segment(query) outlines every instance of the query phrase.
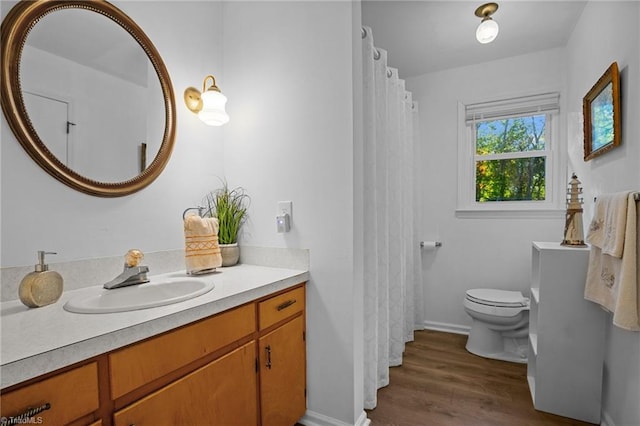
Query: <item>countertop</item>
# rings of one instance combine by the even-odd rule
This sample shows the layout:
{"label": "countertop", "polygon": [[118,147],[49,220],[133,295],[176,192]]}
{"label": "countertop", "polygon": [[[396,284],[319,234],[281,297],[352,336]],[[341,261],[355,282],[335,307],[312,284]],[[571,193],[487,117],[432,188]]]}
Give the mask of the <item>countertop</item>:
{"label": "countertop", "polygon": [[546,242],[532,241],[533,246],[541,250],[556,250],[560,251],[573,250],[577,250],[590,251],[590,245],[586,244],[583,246],[579,246],[563,245],[559,242]]}
{"label": "countertop", "polygon": [[64,303],[71,298],[95,290],[91,288],[65,291],[60,299],[54,304],[39,308],[29,309],[18,300],[5,302],[0,305],[1,331],[0,364],[0,388],[4,388],[75,363],[232,308],[309,280],[309,271],[240,264],[232,267],[220,268],[209,276],[215,283],[214,289],[203,295],[186,301],[164,306],[127,312],[100,314],[80,314],[67,312],[63,308]]}

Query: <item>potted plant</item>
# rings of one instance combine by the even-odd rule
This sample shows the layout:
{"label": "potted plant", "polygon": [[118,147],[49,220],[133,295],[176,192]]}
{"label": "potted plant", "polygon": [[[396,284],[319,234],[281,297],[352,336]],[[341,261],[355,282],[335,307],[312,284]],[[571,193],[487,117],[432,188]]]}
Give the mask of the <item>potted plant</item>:
{"label": "potted plant", "polygon": [[206,197],[207,211],[208,216],[217,218],[219,226],[218,239],[222,257],[222,266],[229,266],[234,265],[238,262],[239,258],[238,235],[241,227],[247,219],[247,209],[250,202],[250,198],[243,187],[237,187],[231,190],[225,180],[222,187],[209,193]]}

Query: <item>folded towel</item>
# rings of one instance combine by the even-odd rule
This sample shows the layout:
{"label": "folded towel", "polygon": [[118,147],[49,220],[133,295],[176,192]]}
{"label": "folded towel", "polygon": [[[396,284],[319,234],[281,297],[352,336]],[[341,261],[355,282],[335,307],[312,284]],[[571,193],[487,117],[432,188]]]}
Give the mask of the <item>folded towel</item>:
{"label": "folded towel", "polygon": [[218,242],[218,222],[217,218],[202,218],[194,213],[185,217],[184,222],[185,246],[185,260],[187,273],[194,274],[208,270],[212,270],[222,265],[222,259]]}
{"label": "folded towel", "polygon": [[618,258],[622,257],[624,240],[626,218],[627,212],[627,203],[630,191],[628,191],[611,194],[605,194],[598,197],[596,201],[594,215],[588,230],[587,238],[587,242],[601,249],[604,254],[610,255]]}
{"label": "folded towel", "polygon": [[[640,332],[640,286],[637,268],[639,250],[638,245],[640,241],[637,237],[638,210],[633,193],[626,192],[624,215],[620,214],[619,207],[613,207],[616,202],[610,203],[612,197],[599,197],[596,204],[596,210],[587,239],[592,244],[590,252],[589,263],[585,288],[585,299],[598,303],[607,310],[613,313],[613,324],[623,329]],[[621,238],[617,229],[623,229]],[[617,247],[622,239],[622,248]],[[602,201],[606,206],[598,206]],[[606,226],[610,219],[611,227]],[[606,231],[611,228],[611,232]]]}

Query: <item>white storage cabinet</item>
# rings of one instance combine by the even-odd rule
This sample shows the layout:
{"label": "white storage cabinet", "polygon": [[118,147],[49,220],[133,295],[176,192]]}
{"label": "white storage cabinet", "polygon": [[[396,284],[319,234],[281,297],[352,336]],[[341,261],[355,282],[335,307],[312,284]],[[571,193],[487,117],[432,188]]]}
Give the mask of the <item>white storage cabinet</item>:
{"label": "white storage cabinet", "polygon": [[538,410],[584,421],[599,424],[601,412],[601,395],[604,353],[606,312],[596,304],[583,299],[589,254],[588,248],[562,246],[557,242],[533,242],[532,255],[531,300],[527,375],[534,406]]}

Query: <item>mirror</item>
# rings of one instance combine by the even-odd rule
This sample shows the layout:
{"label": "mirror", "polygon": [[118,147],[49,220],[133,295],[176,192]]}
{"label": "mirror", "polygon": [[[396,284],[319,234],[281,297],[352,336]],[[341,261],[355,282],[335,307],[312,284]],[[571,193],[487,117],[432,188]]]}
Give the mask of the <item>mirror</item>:
{"label": "mirror", "polygon": [[92,195],[107,197],[128,195],[147,186],[162,172],[168,161],[173,147],[175,134],[175,102],[169,75],[158,52],[144,33],[127,15],[106,1],[24,1],[17,4],[8,14],[2,24],[2,108],[10,128],[27,153],[47,172],[70,187]]}

